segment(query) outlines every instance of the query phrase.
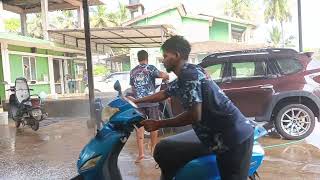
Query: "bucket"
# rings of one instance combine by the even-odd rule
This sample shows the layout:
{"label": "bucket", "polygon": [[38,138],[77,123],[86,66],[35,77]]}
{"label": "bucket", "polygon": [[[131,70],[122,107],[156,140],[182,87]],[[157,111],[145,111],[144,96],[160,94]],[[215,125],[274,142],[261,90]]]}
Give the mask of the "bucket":
{"label": "bucket", "polygon": [[8,125],[8,112],[0,112],[0,125]]}

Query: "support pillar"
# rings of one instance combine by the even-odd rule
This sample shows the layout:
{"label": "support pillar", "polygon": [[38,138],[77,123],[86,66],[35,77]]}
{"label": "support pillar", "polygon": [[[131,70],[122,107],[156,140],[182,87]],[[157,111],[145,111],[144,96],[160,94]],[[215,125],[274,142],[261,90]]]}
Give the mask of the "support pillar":
{"label": "support pillar", "polygon": [[83,11],[83,6],[81,5],[77,10],[78,23],[78,27],[80,28],[84,28],[84,24]]}
{"label": "support pillar", "polygon": [[[8,44],[4,42],[2,42],[1,45],[1,53],[2,59],[3,75],[3,80],[7,82],[8,84],[9,85],[5,85],[5,89],[9,89],[10,88],[11,80],[10,64],[9,59]],[[5,98],[6,99],[8,100],[9,98],[9,91],[6,91]]]}
{"label": "support pillar", "polygon": [[27,22],[27,17],[25,13],[21,13],[23,14],[20,14],[21,27],[21,31],[22,35],[25,35],[23,36],[27,35],[27,25],[26,20]]}
{"label": "support pillar", "polygon": [[59,70],[60,74],[61,88],[61,94],[65,94],[65,86],[64,82],[65,83],[64,81],[65,77],[64,79],[64,75],[63,71],[64,73],[63,66],[64,61],[59,59]]}
{"label": "support pillar", "polygon": [[4,2],[0,1],[0,32],[4,32],[5,31],[4,22],[4,14],[3,3]]}
{"label": "support pillar", "polygon": [[50,88],[51,95],[52,95],[56,94],[55,89],[54,74],[53,58],[54,57],[48,57],[49,74],[49,78]]}
{"label": "support pillar", "polygon": [[48,0],[41,0],[41,10],[42,24],[43,32],[43,36],[45,40],[49,40],[48,29]]}

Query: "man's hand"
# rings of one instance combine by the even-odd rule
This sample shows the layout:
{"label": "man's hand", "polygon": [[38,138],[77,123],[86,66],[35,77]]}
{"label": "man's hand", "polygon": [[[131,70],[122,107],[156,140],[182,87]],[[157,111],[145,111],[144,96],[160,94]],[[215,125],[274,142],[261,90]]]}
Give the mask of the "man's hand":
{"label": "man's hand", "polygon": [[161,121],[157,120],[147,119],[149,120],[145,120],[140,123],[144,126],[145,130],[149,132],[158,130],[160,127],[161,129],[160,122]]}
{"label": "man's hand", "polygon": [[134,97],[130,96],[126,96],[126,98],[135,103],[136,99]]}

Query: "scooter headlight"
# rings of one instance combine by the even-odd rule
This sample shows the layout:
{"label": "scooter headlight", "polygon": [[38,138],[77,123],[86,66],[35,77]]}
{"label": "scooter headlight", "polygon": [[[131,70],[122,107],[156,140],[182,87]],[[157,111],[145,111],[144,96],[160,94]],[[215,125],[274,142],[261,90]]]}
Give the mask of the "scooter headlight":
{"label": "scooter headlight", "polygon": [[109,121],[109,120],[113,114],[114,114],[120,110],[118,108],[106,107],[102,110],[101,114],[102,120],[106,122]]}
{"label": "scooter headlight", "polygon": [[86,163],[84,163],[80,169],[80,171],[84,171],[89,169],[95,167],[98,162],[101,158],[103,156],[99,155],[101,156],[98,156],[88,160]]}

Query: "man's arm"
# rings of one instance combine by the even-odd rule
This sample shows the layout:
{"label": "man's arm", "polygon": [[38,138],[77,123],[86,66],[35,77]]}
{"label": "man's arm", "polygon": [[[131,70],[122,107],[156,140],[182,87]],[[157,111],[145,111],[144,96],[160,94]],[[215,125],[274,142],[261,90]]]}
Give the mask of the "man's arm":
{"label": "man's arm", "polygon": [[148,96],[138,99],[130,99],[135,103],[153,103],[160,102],[168,98],[168,97],[167,93],[163,90],[161,90],[161,91],[152,95]]}
{"label": "man's arm", "polygon": [[145,129],[148,131],[154,131],[160,128],[169,127],[178,127],[192,124],[196,122],[201,120],[202,107],[202,103],[196,103],[192,105],[192,106],[189,110],[184,112],[177,116],[173,118],[159,121],[155,120],[146,120],[140,123],[145,127]]}
{"label": "man's arm", "polygon": [[160,71],[159,76],[159,78],[162,78],[164,80],[169,80],[169,75],[167,73]]}

